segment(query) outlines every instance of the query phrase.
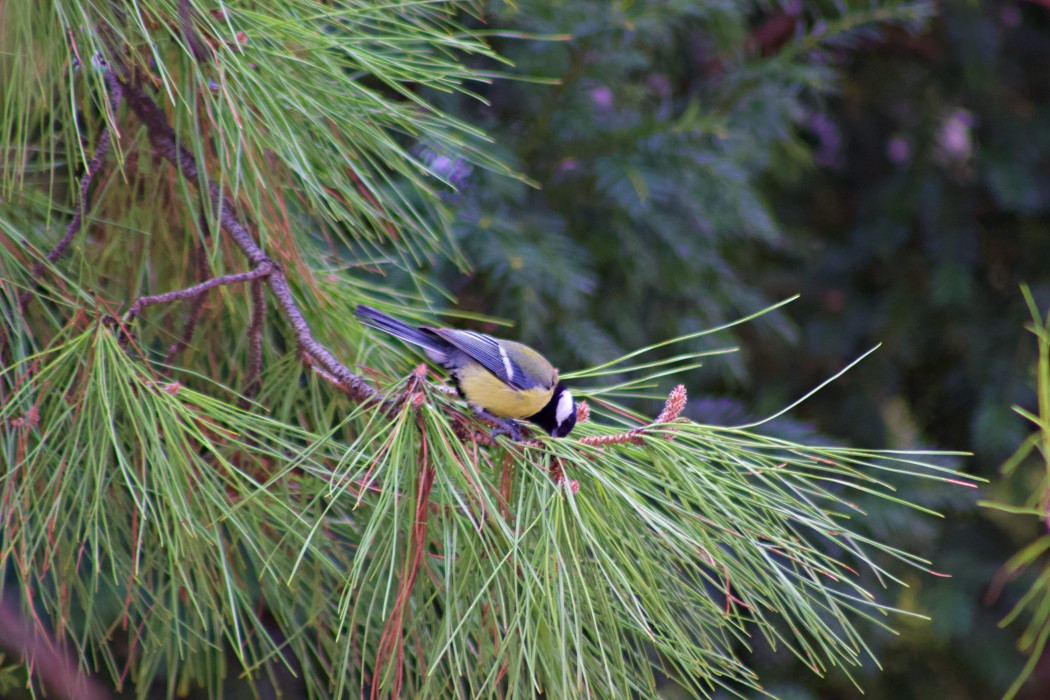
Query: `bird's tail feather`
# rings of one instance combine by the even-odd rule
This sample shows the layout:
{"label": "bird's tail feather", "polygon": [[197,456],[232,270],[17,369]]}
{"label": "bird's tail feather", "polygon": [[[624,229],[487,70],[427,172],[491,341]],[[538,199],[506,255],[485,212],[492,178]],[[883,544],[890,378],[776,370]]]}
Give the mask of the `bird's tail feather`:
{"label": "bird's tail feather", "polygon": [[419,346],[428,351],[442,355],[446,354],[450,346],[431,333],[408,325],[371,307],[360,305],[355,308],[355,314],[362,323],[376,329],[395,336],[405,341]]}

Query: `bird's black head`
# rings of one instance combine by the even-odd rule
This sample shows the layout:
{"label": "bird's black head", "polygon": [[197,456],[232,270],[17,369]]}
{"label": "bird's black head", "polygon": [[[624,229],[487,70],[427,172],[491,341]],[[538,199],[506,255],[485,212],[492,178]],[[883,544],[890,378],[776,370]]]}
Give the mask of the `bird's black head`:
{"label": "bird's black head", "polygon": [[571,393],[562,382],[558,382],[549,402],[543,409],[528,419],[538,425],[553,437],[564,437],[572,431],[576,423],[576,406]]}

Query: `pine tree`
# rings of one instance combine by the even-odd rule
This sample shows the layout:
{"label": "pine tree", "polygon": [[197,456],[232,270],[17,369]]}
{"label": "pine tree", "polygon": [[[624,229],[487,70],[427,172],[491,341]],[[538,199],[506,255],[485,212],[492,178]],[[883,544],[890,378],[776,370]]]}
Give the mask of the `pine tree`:
{"label": "pine tree", "polygon": [[[427,2],[327,3],[299,0],[214,7],[196,2],[101,3],[67,0],[3,6],[0,72],[5,89],[0,133],[5,153],[0,209],[0,451],[0,565],[9,631],[0,643],[27,658],[0,679],[96,692],[103,686],[180,696],[198,687],[217,697],[228,678],[323,697],[612,697],[651,696],[666,677],[696,695],[761,692],[747,655],[759,644],[792,653],[818,674],[855,667],[871,654],[863,630],[892,623],[878,587],[899,583],[902,567],[927,568],[929,563],[871,534],[854,499],[880,499],[904,510],[894,484],[917,478],[957,481],[934,457],[805,444],[763,433],[763,420],[734,428],[684,419],[685,389],[668,382],[729,349],[711,340],[741,323],[710,306],[708,329],[660,328],[677,339],[650,345],[636,328],[622,358],[563,375],[586,401],[571,439],[497,439],[412,352],[359,326],[349,311],[362,302],[431,324],[445,291],[438,276],[466,270],[490,219],[501,227],[498,243],[553,263],[573,260],[580,246],[517,229],[528,218],[491,203],[523,196],[525,183],[478,127],[455,115],[450,101],[471,98],[497,76],[503,59],[490,45],[511,35],[478,21],[475,7]],[[623,241],[630,222],[664,228],[644,198],[685,207],[695,182],[658,183],[645,162],[672,156],[706,162],[699,175],[738,181],[727,209],[758,236],[772,226],[750,187],[769,141],[705,161],[702,156],[733,141],[733,109],[747,109],[760,86],[810,75],[784,55],[732,71],[737,101],[711,109],[703,98],[679,111],[642,153],[598,153],[588,178],[611,198],[640,200],[603,233]],[[504,264],[506,298],[587,318],[588,310],[529,298],[505,249],[481,259],[482,279]],[[884,15],[843,18],[843,37],[863,21],[915,17],[916,6],[902,5]],[[746,23],[746,5],[722,13],[697,11],[697,21]],[[470,197],[479,215],[467,235],[453,217]],[[588,331],[539,314],[534,323],[586,337]],[[55,665],[35,664],[54,642],[68,651]],[[660,397],[664,408],[644,416],[631,400]],[[594,285],[555,268],[577,294]],[[684,231],[666,230],[672,249],[690,242]],[[646,13],[629,20],[645,31]]]}

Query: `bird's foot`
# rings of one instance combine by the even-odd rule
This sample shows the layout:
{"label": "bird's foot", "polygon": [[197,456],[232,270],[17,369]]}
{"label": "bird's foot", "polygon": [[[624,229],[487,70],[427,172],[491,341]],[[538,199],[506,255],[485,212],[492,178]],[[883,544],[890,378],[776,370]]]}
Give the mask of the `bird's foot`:
{"label": "bird's foot", "polygon": [[478,416],[491,423],[498,426],[490,432],[490,437],[494,440],[501,435],[508,435],[514,442],[519,442],[523,439],[520,426],[517,422],[511,419],[505,419],[498,417],[474,405],[473,409]]}
{"label": "bird's foot", "polygon": [[523,438],[520,427],[515,421],[509,419],[504,422],[504,427],[497,428],[491,431],[490,436],[493,440],[500,435],[508,435],[514,442],[521,442]]}

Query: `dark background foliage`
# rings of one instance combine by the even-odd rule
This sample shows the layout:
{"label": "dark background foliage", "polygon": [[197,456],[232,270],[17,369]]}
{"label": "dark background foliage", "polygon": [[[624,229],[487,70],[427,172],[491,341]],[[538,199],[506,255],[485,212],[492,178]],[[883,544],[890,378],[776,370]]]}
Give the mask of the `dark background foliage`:
{"label": "dark background foliage", "polygon": [[[443,277],[464,306],[513,319],[525,339],[548,349],[564,369],[585,365],[658,339],[713,325],[797,292],[802,299],[739,334],[742,352],[689,375],[695,418],[727,424],[789,404],[878,342],[884,345],[854,370],[793,412],[781,430],[813,431],[856,445],[970,450],[965,468],[992,481],[981,496],[1013,501],[997,471],[1028,430],[1011,405],[1033,406],[1030,371],[1034,350],[1018,285],[1027,281],[1044,307],[1049,298],[1050,208],[1050,8],[1041,2],[945,3],[924,23],[925,6],[902,6],[896,22],[858,5],[837,13],[819,3],[522,3],[490,10],[491,25],[572,38],[566,41],[497,41],[525,75],[559,79],[558,85],[500,81],[480,89],[487,105],[460,98],[447,106],[491,132],[503,157],[538,184],[538,188],[458,167],[455,153],[424,153],[446,165],[461,188],[448,200],[456,212],[459,240],[477,271],[468,277],[447,269]],[[874,525],[898,544],[920,551],[952,578],[913,577],[899,605],[934,617],[932,623],[903,621],[901,636],[879,635],[870,641],[885,669],[870,668],[863,681],[869,698],[988,698],[1001,694],[1020,667],[1015,628],[997,627],[1019,592],[995,578],[1006,557],[1039,533],[1032,522],[979,510],[972,495],[925,487],[907,496],[949,514],[937,523],[896,511],[873,511]],[[775,653],[757,650],[754,658],[774,691],[793,698],[860,696],[844,678],[821,683]],[[1026,693],[1045,698],[1050,679],[1038,670]]]}

